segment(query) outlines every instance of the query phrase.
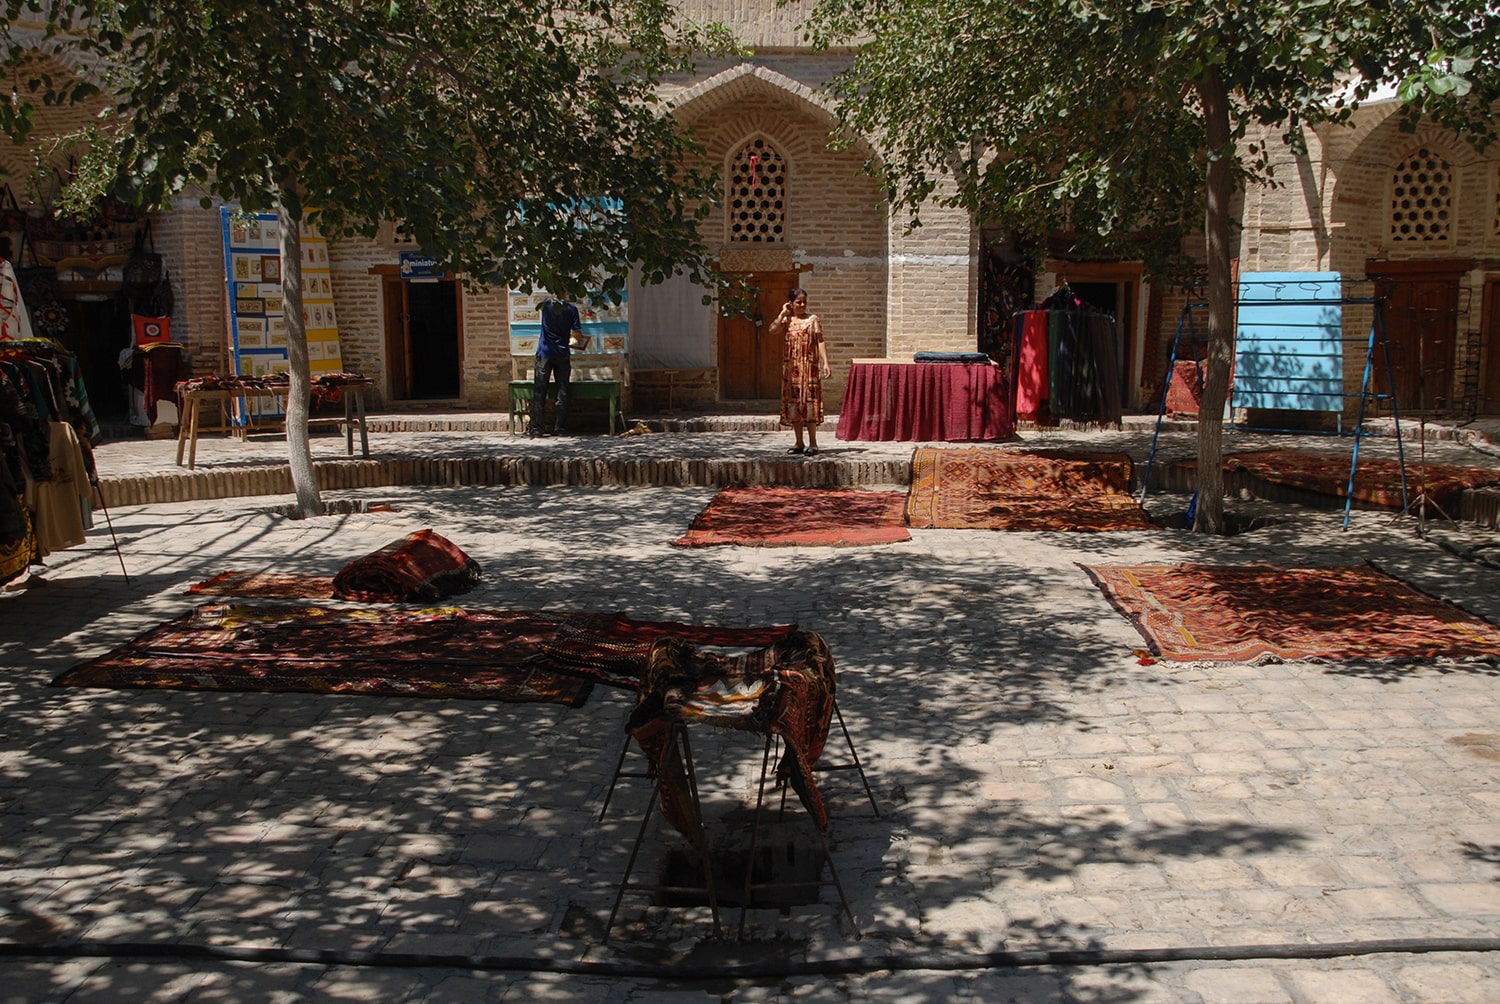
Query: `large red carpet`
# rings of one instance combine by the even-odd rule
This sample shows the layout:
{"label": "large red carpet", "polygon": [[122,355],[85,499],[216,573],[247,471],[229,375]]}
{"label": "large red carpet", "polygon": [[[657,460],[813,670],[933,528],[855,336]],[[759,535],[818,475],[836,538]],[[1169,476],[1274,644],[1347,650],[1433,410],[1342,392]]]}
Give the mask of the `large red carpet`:
{"label": "large red carpet", "polygon": [[676,637],[695,645],[766,646],[792,633],[796,626],[728,628],[633,620],[619,613],[547,613],[446,608],[412,609],[380,608],[340,609],[303,605],[207,604],[146,632],[105,655],[74,667],[52,680],[53,686],[358,694],[559,703],[574,706],[585,702],[595,682],[635,690],[654,641]]}
{"label": "large red carpet", "polygon": [[1224,567],[1198,564],[1168,565],[1083,566],[1113,605],[1136,626],[1154,653],[1168,660],[1249,662],[1311,660],[1412,662],[1442,659],[1500,659],[1500,628],[1445,601],[1427,595],[1408,584],[1368,566],[1287,569],[1264,565]]}
{"label": "large red carpet", "polygon": [[905,493],[850,490],[760,487],[731,487],[721,490],[695,518],[686,535],[672,542],[679,546],[741,545],[746,546],[839,546],[881,544],[912,539],[904,524]]}
{"label": "large red carpet", "polygon": [[1128,455],[1121,453],[1097,454],[1062,451],[1019,451],[978,448],[948,449],[925,447],[916,450],[907,507],[907,523],[914,528],[1094,531],[1152,529],[1150,517],[1129,492],[1132,466]]}

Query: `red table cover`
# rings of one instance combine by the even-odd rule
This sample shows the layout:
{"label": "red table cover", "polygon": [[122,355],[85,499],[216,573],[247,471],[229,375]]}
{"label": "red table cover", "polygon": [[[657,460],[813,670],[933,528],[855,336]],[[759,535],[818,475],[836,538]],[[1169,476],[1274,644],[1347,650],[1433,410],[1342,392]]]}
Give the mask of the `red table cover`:
{"label": "red table cover", "polygon": [[1010,388],[1000,368],[990,364],[871,362],[854,362],[841,408],[836,434],[841,440],[892,441],[971,441],[1008,439],[1014,432],[1014,418],[1010,401]]}

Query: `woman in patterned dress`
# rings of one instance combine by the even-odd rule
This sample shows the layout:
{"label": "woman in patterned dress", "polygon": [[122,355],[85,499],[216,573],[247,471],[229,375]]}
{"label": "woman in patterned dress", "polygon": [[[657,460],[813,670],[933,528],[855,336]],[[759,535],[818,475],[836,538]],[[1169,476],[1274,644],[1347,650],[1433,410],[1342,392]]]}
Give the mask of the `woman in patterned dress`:
{"label": "woman in patterned dress", "polygon": [[824,419],[822,380],[831,376],[820,318],[807,312],[807,292],[798,288],[792,290],[785,305],[770,327],[771,336],[785,332],[785,342],[779,424],[793,428],[796,443],[787,452],[812,456],[818,453],[816,431]]}

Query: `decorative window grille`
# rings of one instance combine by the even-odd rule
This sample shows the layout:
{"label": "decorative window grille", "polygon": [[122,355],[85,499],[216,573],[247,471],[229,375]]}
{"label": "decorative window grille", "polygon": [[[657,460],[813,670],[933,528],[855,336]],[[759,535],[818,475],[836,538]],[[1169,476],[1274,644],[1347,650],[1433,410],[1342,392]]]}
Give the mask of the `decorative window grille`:
{"label": "decorative window grille", "polygon": [[752,243],[780,243],[785,240],[786,168],[784,158],[764,138],[756,138],[747,143],[736,152],[730,164],[728,197],[726,201],[729,211],[729,238],[731,242]]}
{"label": "decorative window grille", "polygon": [[1392,241],[1445,242],[1450,241],[1453,209],[1453,167],[1439,154],[1424,146],[1411,154],[1405,161],[1397,165],[1393,174],[1391,236]]}

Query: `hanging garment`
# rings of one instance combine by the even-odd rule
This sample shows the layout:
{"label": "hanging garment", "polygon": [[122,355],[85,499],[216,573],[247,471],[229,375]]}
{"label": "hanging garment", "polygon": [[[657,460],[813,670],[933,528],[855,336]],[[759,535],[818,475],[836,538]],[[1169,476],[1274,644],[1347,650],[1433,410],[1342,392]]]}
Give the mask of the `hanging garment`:
{"label": "hanging garment", "polygon": [[1049,358],[1047,311],[1021,311],[1016,315],[1019,346],[1017,352],[1018,367],[1017,374],[1016,411],[1018,418],[1033,419],[1041,418],[1046,410],[1049,384],[1048,362]]}
{"label": "hanging garment", "polygon": [[33,480],[28,487],[31,509],[35,515],[34,529],[41,556],[81,544],[86,541],[86,530],[91,523],[91,485],[83,447],[72,427],[64,422],[55,421],[50,424],[51,442],[52,478],[45,480]]}
{"label": "hanging garment", "polygon": [[13,267],[9,261],[0,260],[0,341],[14,341],[34,338],[29,314]]}
{"label": "hanging garment", "polygon": [[24,504],[17,481],[13,478],[8,464],[0,462],[0,583],[8,582],[22,575],[39,557],[37,542],[28,510]]}

